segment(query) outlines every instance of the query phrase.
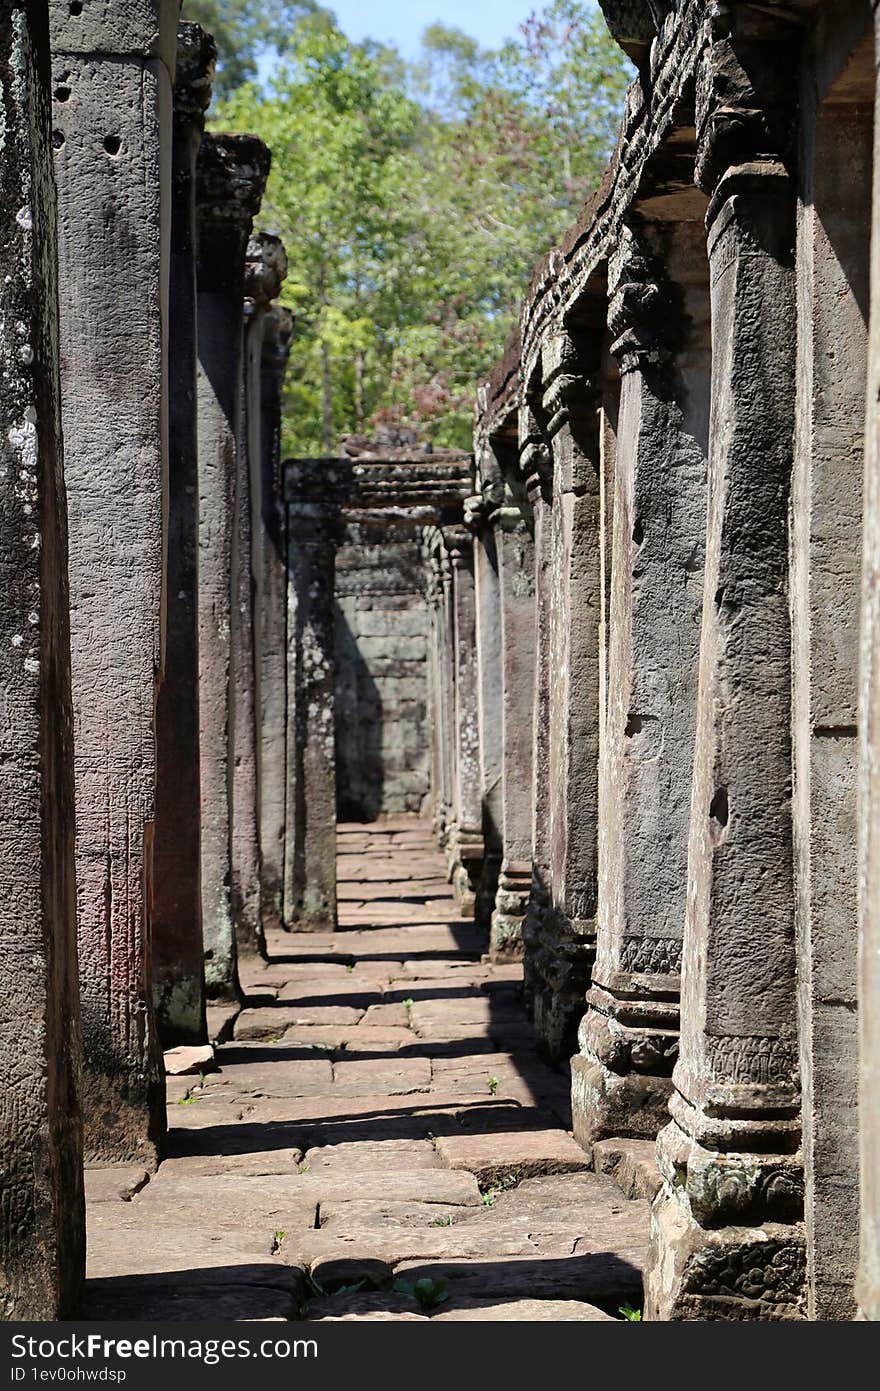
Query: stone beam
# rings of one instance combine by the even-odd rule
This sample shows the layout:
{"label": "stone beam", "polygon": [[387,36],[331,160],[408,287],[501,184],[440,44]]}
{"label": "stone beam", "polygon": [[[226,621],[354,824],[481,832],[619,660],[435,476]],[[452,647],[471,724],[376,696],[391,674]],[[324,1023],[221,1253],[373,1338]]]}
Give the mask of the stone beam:
{"label": "stone beam", "polygon": [[80,1093],[81,1043],[78,989],[74,843],[75,821],[67,566],[67,532],[59,402],[56,219],[50,138],[50,61],[45,6],[0,0],[0,323],[0,596],[0,702],[3,712],[0,767],[0,949],[2,956],[2,1023],[0,1029],[0,1316],[6,1321],[48,1321],[75,1317],[84,1272],[85,1250]]}
{"label": "stone beam", "polygon": [[163,510],[167,487],[167,298],[169,261],[172,81],[176,54],[177,0],[143,0],[131,7],[70,6],[67,0],[51,0],[55,167],[58,190],[63,427],[70,535],[71,638],[77,809],[76,853],[80,971],[85,1052],[84,1104],[87,1154],[92,1160],[155,1163],[165,1131],[164,1078],[153,1010],[150,952],[155,768],[155,691],[162,664]]}

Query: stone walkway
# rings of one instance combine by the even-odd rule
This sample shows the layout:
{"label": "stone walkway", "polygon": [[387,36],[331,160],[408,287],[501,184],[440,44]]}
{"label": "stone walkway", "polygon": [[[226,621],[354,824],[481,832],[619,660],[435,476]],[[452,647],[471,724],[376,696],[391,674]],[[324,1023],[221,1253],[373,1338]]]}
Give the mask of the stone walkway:
{"label": "stone walkway", "polygon": [[648,1203],[626,1198],[611,1177],[586,1171],[584,1154],[567,1132],[568,1080],[539,1061],[519,999],[520,967],[484,964],[481,937],[456,911],[440,857],[423,822],[413,817],[340,828],[340,928],[336,934],[272,935],[269,960],[244,969],[245,1008],[218,1024],[233,1037],[216,1048],[217,1070],[200,1077],[169,1078],[169,1157],[152,1178],[137,1170],[101,1169],[87,1174],[89,1265],[85,1315],[98,1318],[602,1320],[639,1301],[648,1227]]}

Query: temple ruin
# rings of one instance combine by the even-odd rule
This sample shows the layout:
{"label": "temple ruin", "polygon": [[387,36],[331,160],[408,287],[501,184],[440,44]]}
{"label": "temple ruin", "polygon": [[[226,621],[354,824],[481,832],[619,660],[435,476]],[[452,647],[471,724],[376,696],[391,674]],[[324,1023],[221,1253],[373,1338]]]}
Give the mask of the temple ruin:
{"label": "temple ruin", "polygon": [[[875,132],[878,7],[867,0],[600,0],[610,32],[636,65],[617,146],[600,187],[536,270],[502,361],[475,389],[474,452],[458,454],[393,432],[342,441],[337,458],[284,459],[281,393],[295,321],[279,301],[288,266],[280,239],[256,227],[272,154],[255,136],[204,132],[217,47],[171,0],[0,0],[0,702],[4,711],[0,768],[0,1313],[4,1319],[161,1317],[168,1290],[197,1319],[204,1284],[214,1317],[608,1318],[643,1304],[645,1320],[874,1320],[880,1318],[880,164]],[[242,1286],[187,1252],[194,1212],[217,1199],[224,1267],[263,1271]],[[413,1306],[406,1282],[419,1269],[442,1283],[444,1309]],[[336,1314],[331,1291],[351,1289],[353,1258],[367,1287]],[[337,1250],[332,1205],[343,1205],[353,1236]],[[369,1200],[386,1215],[381,1233],[357,1225]]]}

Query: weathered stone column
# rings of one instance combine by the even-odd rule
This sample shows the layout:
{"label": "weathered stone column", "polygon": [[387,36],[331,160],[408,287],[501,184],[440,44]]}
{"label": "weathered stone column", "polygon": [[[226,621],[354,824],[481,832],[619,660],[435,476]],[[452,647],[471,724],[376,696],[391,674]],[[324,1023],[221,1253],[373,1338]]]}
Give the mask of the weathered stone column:
{"label": "weathered stone column", "polygon": [[[453,843],[455,818],[453,745],[454,691],[453,663],[454,655],[454,632],[451,609],[452,599],[452,581],[450,559],[439,528],[426,528],[423,541],[428,574],[427,593],[431,625],[430,634],[430,661],[433,786],[433,829],[440,845],[446,850]],[[451,878],[454,867],[454,861],[448,864]]]}
{"label": "weathered stone column", "polygon": [[261,878],[261,911],[264,928],[283,926],[283,894],[286,791],[286,522],[282,475],[281,423],[282,395],[293,330],[293,317],[287,309],[276,305],[265,315],[262,342],[260,453],[261,482],[260,491],[261,570],[259,613],[260,639],[258,643],[259,724],[259,782]]}
{"label": "weathered stone column", "polygon": [[454,708],[452,737],[454,744],[454,824],[451,842],[447,848],[457,900],[464,916],[473,916],[476,906],[476,897],[482,870],[483,846],[479,740],[477,644],[473,538],[463,526],[444,529],[444,541],[450,555],[452,587],[454,674]]}
{"label": "weathered stone column", "polygon": [[216,50],[213,40],[197,24],[180,25],[174,91],[169,328],[169,491],[167,533],[166,635],[163,679],[158,690],[156,714],[156,823],[154,849],[153,989],[159,1034],[164,1047],[203,1042],[206,1038],[204,959],[201,912],[198,653],[198,501],[196,399],[196,261],[195,196],[196,162],[204,126],[204,113],[210,101]]}
{"label": "weathered stone column", "polygon": [[[335,509],[325,494],[337,480],[323,460],[309,466],[306,462],[286,465],[288,569],[287,626],[287,791],[284,906],[285,927],[301,932],[333,930],[336,923],[335,632],[334,591],[336,524]],[[316,468],[327,472],[326,481],[315,477]]]}
{"label": "weathered stone column", "polygon": [[598,840],[599,656],[601,611],[598,400],[592,381],[586,376],[583,354],[569,333],[561,330],[549,336],[542,349],[544,408],[553,462],[552,512],[550,543],[549,656],[547,781],[549,788],[547,898],[534,951],[531,1009],[535,1030],[545,1052],[554,1060],[568,1059],[577,1048],[577,1029],[586,1008],[585,1000],[595,950]]}
{"label": "weathered stone column", "polygon": [[792,489],[791,596],[793,635],[794,840],[807,1264],[807,1318],[847,1320],[854,1316],[859,1237],[858,962],[858,737],[857,732],[862,496],[870,260],[874,106],[874,32],[865,5],[820,6],[805,61],[800,112],[798,231],[798,401]]}
{"label": "weathered stone column", "polygon": [[486,521],[490,508],[485,497],[476,495],[465,501],[465,519],[474,534],[473,550],[476,621],[475,640],[477,668],[477,691],[480,792],[483,851],[482,872],[476,893],[475,914],[478,924],[489,928],[503,853],[503,812],[501,800],[502,773],[501,646],[501,613],[498,565],[494,536]]}
{"label": "weathered stone column", "polygon": [[259,819],[258,713],[260,701],[258,654],[262,647],[261,582],[263,569],[262,500],[261,388],[263,329],[270,302],[280,290],[286,270],[286,258],[279,238],[258,232],[249,239],[245,267],[245,320],[243,413],[240,428],[232,568],[234,592],[232,639],[233,764],[231,827],[232,905],[239,954],[265,956],[265,937],[261,914]]}
{"label": "weathered stone column", "polygon": [[549,903],[550,856],[550,810],[552,795],[549,779],[550,641],[552,597],[551,589],[552,459],[544,433],[533,409],[524,403],[519,411],[520,472],[533,515],[535,608],[535,652],[533,700],[531,881],[527,909],[523,925],[524,971],[524,992],[529,1012],[533,1014],[536,983],[536,962],[545,913]]}
{"label": "weathered stone column", "polygon": [[[870,275],[870,331],[867,368],[867,407],[865,440],[864,509],[859,716],[859,1010],[860,1254],[856,1293],[861,1319],[880,1321],[880,1077],[880,233],[880,201],[877,196],[880,161],[880,123],[875,123],[873,167],[874,186]],[[878,48],[880,44],[880,12],[874,9]]]}
{"label": "weathered stone column", "polygon": [[747,70],[788,88],[791,34],[778,47],[754,40],[741,50],[738,11],[719,13],[698,83],[699,183],[713,195],[708,214],[713,354],[705,578],[682,988],[681,1056],[673,1074],[672,1121],[659,1135],[658,1149],[664,1184],[654,1206],[646,1308],[649,1318],[786,1318],[800,1314],[804,1275],[794,936],[791,786],[791,632],[788,595],[788,513],[792,456],[795,357],[794,194],[784,163],[767,156],[768,131],[786,133],[788,113],[777,94],[752,90]]}
{"label": "weathered stone column", "polygon": [[0,1033],[0,1316],[4,1320],[51,1320],[74,1317],[84,1271],[85,1249],[80,1096],[81,1046],[78,990],[74,842],[75,823],[67,569],[67,533],[59,403],[55,203],[50,140],[50,68],[45,6],[0,0],[0,323],[0,596],[0,701],[3,711],[0,766],[0,945],[2,952],[2,1029]]}
{"label": "weathered stone column", "polygon": [[201,883],[207,991],[210,997],[232,999],[238,993],[231,856],[231,797],[234,761],[234,705],[232,697],[233,555],[242,395],[242,378],[245,253],[254,215],[258,210],[269,169],[269,154],[263,143],[250,136],[207,135],[202,144],[197,165],[198,289],[198,372],[197,376],[199,513],[199,666],[201,725]]}
{"label": "weathered stone column", "polygon": [[501,595],[503,665],[502,718],[503,744],[502,795],[503,808],[504,852],[490,934],[490,954],[493,960],[516,959],[523,955],[522,931],[531,882],[533,706],[534,700],[535,628],[534,545],[529,503],[516,501],[508,481],[503,505],[492,515],[498,557]]}
{"label": "weathered stone column", "polygon": [[[672,1069],[678,1054],[678,1003],[686,893],[706,512],[705,431],[709,380],[699,381],[699,343],[688,343],[688,374],[682,378],[673,356],[686,337],[680,293],[643,242],[625,225],[611,266],[609,324],[621,376],[614,487],[607,714],[600,751],[603,815],[599,844],[597,951],[586,1013],[580,1028],[581,1055],[573,1063],[573,1125],[583,1146],[608,1136],[654,1137],[667,1120]],[[686,227],[658,232],[667,268],[698,267],[705,256],[702,227],[692,237]]]}
{"label": "weathered stone column", "polygon": [[161,661],[163,566],[163,499],[167,485],[167,297],[169,262],[172,82],[177,46],[176,0],[151,0],[113,12],[51,0],[56,170],[58,190],[63,428],[68,499],[72,671],[76,761],[78,930],[85,1057],[84,1102],[87,1154],[91,1160],[155,1162],[165,1129],[164,1078],[153,1010],[150,955],[155,767],[155,692]]}

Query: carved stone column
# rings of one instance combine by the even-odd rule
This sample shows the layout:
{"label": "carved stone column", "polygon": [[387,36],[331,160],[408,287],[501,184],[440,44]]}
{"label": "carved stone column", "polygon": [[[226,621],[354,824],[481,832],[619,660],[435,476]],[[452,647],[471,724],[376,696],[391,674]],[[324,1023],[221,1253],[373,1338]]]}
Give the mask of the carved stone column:
{"label": "carved stone column", "polygon": [[550,650],[552,595],[552,457],[540,424],[532,408],[526,403],[519,409],[519,468],[533,516],[535,603],[534,607],[535,639],[531,776],[532,780],[531,812],[532,816],[530,891],[522,932],[524,957],[524,992],[528,1008],[533,1013],[536,984],[536,967],[544,918],[549,903],[550,855],[550,811],[552,796],[549,777],[551,654]]}
{"label": "carved stone column", "polygon": [[154,848],[155,884],[152,952],[154,997],[160,1038],[165,1047],[204,1042],[207,1038],[201,905],[198,650],[198,496],[196,408],[196,276],[195,171],[204,125],[204,113],[210,101],[216,50],[213,39],[196,24],[180,25],[174,92],[169,327],[169,500],[168,507],[165,665],[156,706],[156,824]]}
{"label": "carved stone column", "polygon": [[[454,731],[453,724],[455,708],[454,675],[454,620],[452,610],[452,576],[450,558],[439,529],[433,526],[425,531],[423,542],[428,574],[427,594],[430,618],[430,659],[432,751],[433,772],[434,833],[443,848],[449,850],[454,843],[455,809],[454,782]],[[454,861],[449,863],[450,878],[454,868]]]}
{"label": "carved stone column", "polygon": [[[719,12],[698,81],[699,181],[713,195],[708,215],[713,350],[706,561],[682,988],[681,1054],[673,1076],[672,1121],[659,1135],[658,1149],[664,1184],[654,1206],[646,1313],[653,1318],[786,1318],[800,1315],[804,1275],[795,971],[791,792],[791,635],[788,593],[788,514],[792,453],[795,359],[794,194],[784,162],[766,154],[786,135],[792,36],[780,43],[738,38],[739,10]],[[752,88],[751,73],[763,78],[767,91]],[[772,22],[749,12],[752,26]]]}
{"label": "carved stone column", "polygon": [[165,1130],[164,1077],[153,1009],[150,948],[152,910],[156,684],[162,664],[163,502],[167,484],[167,281],[169,266],[172,80],[176,56],[178,7],[175,0],[147,0],[108,19],[104,9],[52,0],[49,7],[53,59],[55,172],[58,189],[62,396],[70,544],[71,645],[76,769],[78,930],[85,1057],[84,1098],[86,1153],[93,1161],[155,1163]]}
{"label": "carved stone column", "polygon": [[476,893],[475,912],[477,923],[488,930],[497,891],[497,884],[503,853],[503,811],[501,799],[502,771],[502,657],[500,587],[494,535],[486,520],[491,507],[484,496],[475,496],[465,501],[465,519],[474,534],[473,550],[476,623],[475,628],[480,792],[483,851],[482,871]]}
{"label": "carved stone column", "polygon": [[265,316],[262,339],[260,455],[261,481],[260,489],[261,577],[259,588],[259,624],[261,636],[258,645],[259,725],[259,792],[261,875],[261,912],[264,929],[283,925],[283,881],[286,790],[286,519],[282,480],[281,415],[283,390],[293,330],[293,317],[287,309],[275,305]]}
{"label": "carved stone column", "polygon": [[240,427],[233,562],[234,599],[232,637],[233,746],[231,846],[233,914],[239,955],[265,955],[265,937],[261,914],[259,817],[258,712],[260,701],[258,653],[262,650],[261,594],[263,574],[261,400],[263,329],[271,300],[279,293],[287,268],[283,245],[277,237],[257,232],[248,241],[245,266],[245,322],[243,415]]}
{"label": "carved stone column", "polygon": [[535,946],[531,1004],[534,1027],[543,1049],[554,1060],[568,1059],[577,1048],[577,1029],[583,1015],[595,948],[598,840],[599,658],[601,612],[598,399],[591,380],[585,376],[581,353],[570,334],[561,330],[548,337],[542,352],[546,430],[552,452],[553,478],[550,553],[549,683],[546,721],[549,732],[547,778],[550,791],[547,901]]}
{"label": "carved stone column", "polygon": [[322,460],[314,467],[328,469],[329,477],[318,491],[313,469],[305,464],[288,465],[287,481],[288,596],[287,601],[287,789],[284,916],[287,929],[301,932],[334,930],[336,922],[335,619],[334,588],[337,517],[326,495],[336,479]]}
{"label": "carved stone column", "polygon": [[503,746],[502,789],[504,852],[490,932],[490,956],[496,961],[521,958],[524,950],[522,933],[531,885],[533,707],[534,701],[535,625],[534,543],[528,502],[516,502],[509,482],[505,487],[505,503],[491,515],[498,555],[502,621],[502,718]]}
{"label": "carved stone column", "polygon": [[580,1029],[581,1055],[573,1064],[573,1124],[584,1146],[607,1136],[654,1137],[667,1120],[672,1069],[678,1053],[678,1013],[682,934],[685,916],[705,521],[705,456],[681,402],[700,397],[678,379],[673,355],[684,332],[681,304],[661,266],[629,227],[623,228],[611,266],[609,323],[621,376],[614,483],[607,711],[600,754],[603,818],[599,847],[599,909],[597,951],[586,1015]]}
{"label": "carved stone column", "polygon": [[447,847],[453,885],[463,916],[474,916],[483,858],[482,811],[479,739],[477,645],[473,538],[463,527],[444,529],[444,540],[450,554],[452,587],[454,676],[454,707],[452,737],[454,745],[454,824],[451,842]]}
{"label": "carved stone column", "polygon": [[198,311],[199,645],[201,721],[202,897],[207,991],[214,998],[234,999],[238,993],[231,856],[231,794],[234,762],[234,703],[232,698],[233,556],[241,415],[245,254],[254,216],[259,207],[269,169],[269,154],[263,143],[249,136],[206,135],[198,159]]}
{"label": "carved stone column", "polygon": [[75,1317],[84,1270],[85,1242],[82,1175],[81,1060],[74,863],[75,822],[67,568],[67,533],[59,404],[55,197],[52,179],[49,46],[44,9],[15,0],[0,0],[0,109],[4,135],[0,157],[0,427],[0,704],[0,950],[2,954],[0,1077],[0,1316],[4,1320],[46,1321]]}
{"label": "carved stone column", "polygon": [[[875,194],[871,248],[870,299],[870,336],[868,345],[864,493],[864,511],[859,714],[859,1006],[860,1254],[856,1293],[861,1319],[880,1321],[880,1083],[880,239],[876,193],[878,174],[878,150],[875,130],[873,173]],[[880,15],[875,9],[875,26],[880,27]]]}

